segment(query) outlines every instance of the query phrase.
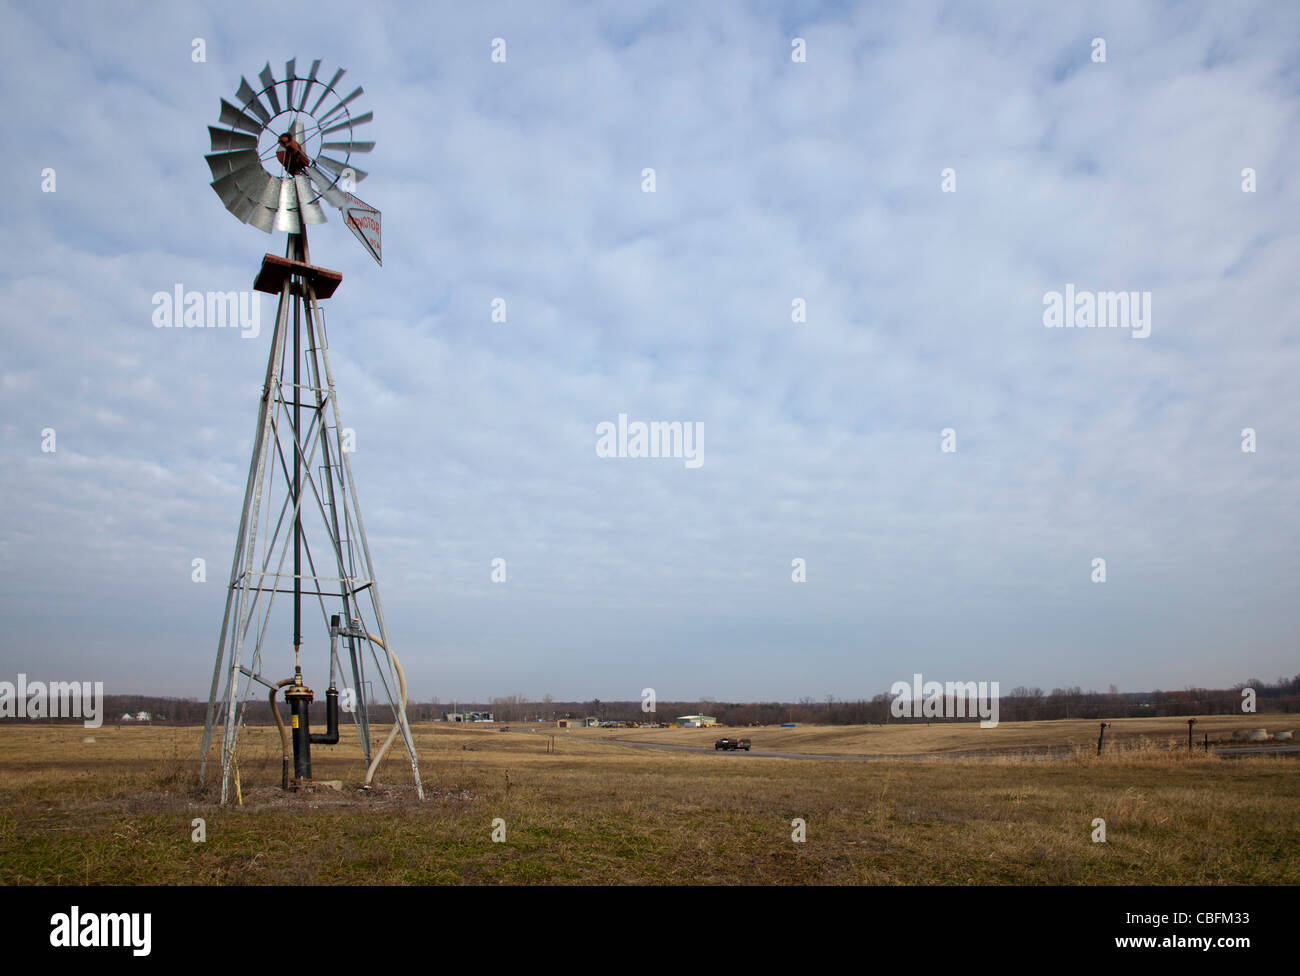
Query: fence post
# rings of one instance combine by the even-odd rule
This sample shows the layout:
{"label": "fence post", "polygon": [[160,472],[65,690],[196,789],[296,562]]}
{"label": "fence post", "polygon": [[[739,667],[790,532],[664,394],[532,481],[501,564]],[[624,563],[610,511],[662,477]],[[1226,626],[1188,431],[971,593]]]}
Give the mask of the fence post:
{"label": "fence post", "polygon": [[1187,719],[1188,725],[1188,744],[1189,754],[1193,749],[1193,727],[1197,720],[1194,718]]}
{"label": "fence post", "polygon": [[1100,725],[1099,735],[1097,747],[1097,755],[1100,756],[1102,751],[1105,729],[1111,724],[1109,723],[1102,721]]}

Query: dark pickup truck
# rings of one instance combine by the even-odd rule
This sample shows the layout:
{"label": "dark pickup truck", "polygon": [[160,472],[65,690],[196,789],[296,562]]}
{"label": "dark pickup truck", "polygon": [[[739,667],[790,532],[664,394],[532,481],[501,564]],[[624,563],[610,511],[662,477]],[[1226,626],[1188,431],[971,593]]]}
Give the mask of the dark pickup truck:
{"label": "dark pickup truck", "polygon": [[715,741],[715,751],[722,750],[732,751],[739,750],[750,751],[750,740],[747,738],[735,738],[725,737]]}

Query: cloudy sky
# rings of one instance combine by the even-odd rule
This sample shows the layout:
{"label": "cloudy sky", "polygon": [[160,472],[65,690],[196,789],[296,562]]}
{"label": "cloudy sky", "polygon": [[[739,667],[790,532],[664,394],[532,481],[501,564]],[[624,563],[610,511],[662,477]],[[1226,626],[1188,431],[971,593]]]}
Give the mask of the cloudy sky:
{"label": "cloudy sky", "polygon": [[[355,108],[375,112],[359,195],[384,212],[384,268],[375,267],[337,217],[310,232],[313,262],[345,274],[326,310],[334,374],[392,640],[418,700],[550,694],[558,698],[780,699],[871,696],[920,671],[926,678],[1126,690],[1214,686],[1296,672],[1300,573],[1300,350],[1296,343],[1300,8],[1287,4],[377,4],[109,4],[6,2],[0,8],[5,258],[0,274],[0,678],[105,680],[108,691],[207,696],[275,306],[264,295],[259,339],[225,329],[155,329],[155,292],[248,290],[263,254],[286,244],[232,218],[209,185],[207,129],[244,76],[318,58],[366,90]],[[1044,328],[1044,297],[1074,289],[1151,293],[1151,331]],[[703,425],[703,461],[598,457],[596,426],[619,417]],[[207,560],[207,582],[192,582],[193,559]],[[287,631],[273,653],[291,662]]]}

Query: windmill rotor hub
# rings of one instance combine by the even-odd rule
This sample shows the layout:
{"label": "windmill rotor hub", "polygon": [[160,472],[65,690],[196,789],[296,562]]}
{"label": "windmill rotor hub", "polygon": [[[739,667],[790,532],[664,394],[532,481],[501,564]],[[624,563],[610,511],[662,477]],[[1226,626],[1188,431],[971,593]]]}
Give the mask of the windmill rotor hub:
{"label": "windmill rotor hub", "polygon": [[304,171],[311,163],[310,158],[298,141],[294,139],[291,132],[285,132],[279,136],[278,144],[281,148],[275,155],[285,169],[291,176],[295,176]]}
{"label": "windmill rotor hub", "polygon": [[[285,112],[272,118],[257,139],[257,150],[259,162],[269,165],[283,147],[283,136],[287,135],[296,142],[310,160],[321,155],[323,139],[314,127],[310,119],[304,121],[297,112]],[[318,199],[321,194],[317,191],[312,194]]]}

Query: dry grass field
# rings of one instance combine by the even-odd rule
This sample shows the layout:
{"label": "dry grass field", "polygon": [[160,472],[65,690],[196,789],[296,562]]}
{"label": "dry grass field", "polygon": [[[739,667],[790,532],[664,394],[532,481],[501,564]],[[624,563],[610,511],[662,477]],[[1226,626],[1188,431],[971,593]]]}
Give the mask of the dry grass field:
{"label": "dry grass field", "polygon": [[[345,780],[345,791],[290,795],[279,791],[279,744],[274,729],[247,728],[239,740],[243,806],[219,807],[195,786],[199,728],[0,725],[0,884],[384,884],[399,883],[790,884],[1300,884],[1300,760],[1279,758],[1228,760],[1187,752],[1183,719],[1116,721],[1112,753],[1095,757],[1096,722],[1021,723],[984,731],[973,725],[724,730],[750,736],[756,749],[820,754],[929,757],[856,762],[624,747],[600,740],[620,738],[708,747],[723,730],[575,730],[513,731],[428,725],[415,728],[428,799],[415,799],[405,756],[395,751],[368,795],[354,789],[363,772],[354,733],[345,725],[342,744],[314,750],[316,777]],[[1289,728],[1289,716],[1204,719],[1196,727],[1226,740],[1239,727]],[[1094,818],[1105,819],[1106,842],[1093,843]],[[206,821],[206,841],[191,840],[195,817]],[[791,840],[795,818],[806,821],[806,842]],[[495,818],[505,820],[505,842],[490,839]]]}

